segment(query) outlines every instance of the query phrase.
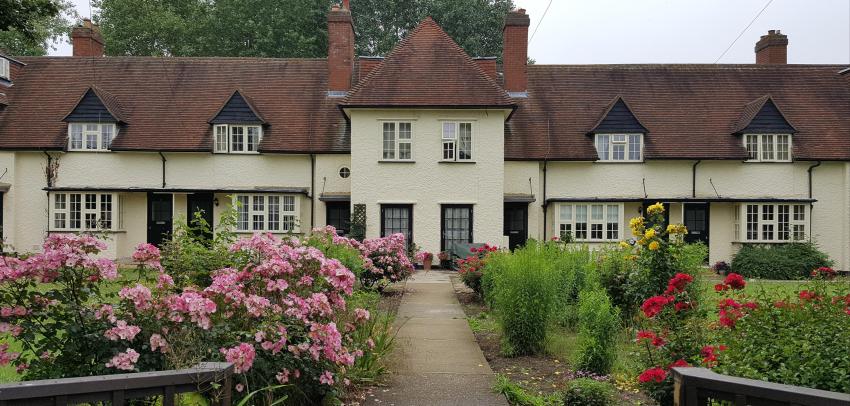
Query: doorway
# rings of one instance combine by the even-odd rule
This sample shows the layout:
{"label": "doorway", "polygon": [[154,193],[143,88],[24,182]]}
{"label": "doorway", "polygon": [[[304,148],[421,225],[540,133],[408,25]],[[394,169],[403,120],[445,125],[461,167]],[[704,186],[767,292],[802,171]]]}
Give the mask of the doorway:
{"label": "doorway", "polygon": [[[211,240],[213,236],[214,218],[213,212],[214,200],[214,194],[210,192],[202,192],[200,193],[192,193],[187,196],[187,222],[199,236],[207,240]],[[208,228],[205,230],[200,229],[199,224],[200,222],[196,220],[196,213],[200,213],[200,217],[206,222]]]}
{"label": "doorway", "polygon": [[396,233],[400,233],[404,235],[406,244],[409,248],[413,238],[413,206],[406,204],[399,205],[393,204],[381,205],[381,237],[385,237]]}
{"label": "doorway", "polygon": [[688,231],[684,238],[685,242],[689,243],[702,242],[708,246],[709,240],[709,203],[683,203],[683,210],[684,224]]}
{"label": "doorway", "polygon": [[347,236],[350,231],[350,227],[351,207],[350,202],[347,201],[343,202],[326,202],[326,224],[332,226],[337,230],[337,234],[341,236]]}
{"label": "doorway", "polygon": [[509,240],[509,249],[512,250],[525,244],[528,236],[528,203],[504,203],[504,235],[508,236]]}
{"label": "doorway", "polygon": [[165,242],[172,232],[173,212],[173,194],[148,193],[147,202],[148,200],[148,234],[147,238],[148,242],[157,246],[161,246]]}

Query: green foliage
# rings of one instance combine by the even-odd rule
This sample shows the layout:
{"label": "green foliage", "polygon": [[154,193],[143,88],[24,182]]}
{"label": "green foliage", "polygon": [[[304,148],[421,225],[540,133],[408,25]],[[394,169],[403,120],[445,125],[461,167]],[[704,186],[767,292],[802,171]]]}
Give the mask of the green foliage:
{"label": "green foliage", "polygon": [[550,320],[563,327],[574,329],[578,323],[578,314],[577,309],[580,293],[587,289],[593,289],[599,285],[599,278],[593,262],[593,253],[585,246],[565,246],[550,241],[547,245],[548,260],[551,264],[551,278],[555,294],[554,298],[555,303]]}
{"label": "green foliage", "polygon": [[356,0],[351,3],[356,34],[356,54],[361,55],[386,55],[394,45],[426,17],[431,16],[470,56],[501,56],[502,30],[505,15],[513,6],[513,0],[396,0],[392,1],[380,0]]}
{"label": "green foliage", "polygon": [[721,353],[716,371],[723,374],[832,391],[850,393],[850,316],[850,285],[843,283],[829,283],[821,281],[815,281],[805,287],[808,299],[794,298],[776,302],[776,298],[761,292],[757,299],[758,306],[735,324],[734,329],[723,329],[720,342],[729,348]]}
{"label": "green foliage", "polygon": [[74,3],[69,0],[0,0],[0,27],[0,52],[18,56],[38,56],[45,55],[50,48],[55,49],[54,43],[70,32],[73,22],[79,18],[74,8]]}
{"label": "green foliage", "polygon": [[192,221],[188,221],[184,218],[178,218],[175,222],[175,231],[162,247],[162,265],[174,279],[177,286],[186,286],[190,285],[207,286],[211,280],[211,272],[222,268],[234,266],[241,262],[239,254],[230,252],[229,246],[236,240],[235,228],[236,220],[236,213],[234,209],[228,209],[221,214],[218,224],[213,230],[200,212],[194,213]]}
{"label": "green foliage", "polygon": [[637,263],[632,257],[631,251],[611,248],[605,248],[599,251],[597,258],[597,268],[601,285],[606,291],[612,303],[621,310],[621,314],[626,318],[630,318],[637,309],[637,306],[643,298],[631,296],[636,292],[629,289],[629,284],[630,278],[638,273],[638,268]]}
{"label": "green foliage", "polygon": [[576,356],[576,367],[580,370],[593,372],[599,374],[606,374],[610,373],[617,356],[617,342],[619,330],[619,311],[612,304],[604,290],[587,290],[580,293],[578,309],[579,321],[579,344]]}
{"label": "green foliage", "polygon": [[510,405],[517,406],[547,406],[556,404],[556,400],[554,396],[546,397],[537,396],[529,393],[519,385],[513,382],[505,376],[500,374],[496,376],[496,381],[493,387],[494,392],[504,395]]}
{"label": "green foliage", "polygon": [[615,391],[610,383],[597,381],[589,378],[578,378],[570,381],[563,395],[563,402],[564,406],[607,406],[615,404],[614,396]]}
{"label": "green foliage", "polygon": [[[394,316],[383,312],[376,311],[380,298],[380,294],[373,291],[357,291],[348,301],[348,305],[352,308],[358,308],[372,309],[372,317],[367,321],[361,323],[353,335],[353,341],[361,348],[371,347],[370,351],[365,351],[362,357],[357,358],[354,365],[346,371],[346,377],[356,384],[374,384],[379,377],[387,372],[387,359],[392,350],[396,334],[393,327]],[[372,339],[372,345],[367,344]]]}
{"label": "green foliage", "polygon": [[832,267],[833,261],[813,243],[806,242],[764,246],[748,244],[743,246],[734,257],[731,265],[732,271],[749,278],[778,279],[805,279],[810,275],[811,271],[820,267]]}
{"label": "green foliage", "polygon": [[365,270],[365,266],[364,259],[360,251],[356,248],[349,244],[338,243],[334,243],[334,235],[326,232],[320,232],[318,228],[302,240],[302,244],[319,249],[326,257],[339,260],[344,266],[354,273],[356,277],[361,278]]}
{"label": "green foliage", "polygon": [[355,240],[362,241],[365,239],[366,222],[366,204],[354,204],[351,216],[350,233],[350,237]]}

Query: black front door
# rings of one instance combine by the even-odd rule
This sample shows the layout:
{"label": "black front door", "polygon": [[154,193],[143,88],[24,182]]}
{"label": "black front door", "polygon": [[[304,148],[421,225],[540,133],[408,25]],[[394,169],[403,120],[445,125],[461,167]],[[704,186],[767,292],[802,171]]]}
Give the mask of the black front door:
{"label": "black front door", "polygon": [[381,205],[381,237],[385,237],[396,233],[400,233],[404,235],[406,244],[409,245],[413,238],[413,210],[412,205]]}
{"label": "black front door", "polygon": [[473,243],[473,210],[472,205],[442,205],[441,237],[441,251],[451,251],[457,243]]}
{"label": "black front door", "polygon": [[148,242],[155,245],[160,246],[168,237],[172,233],[173,210],[173,198],[172,194],[164,194],[148,193]]}
{"label": "black front door", "polygon": [[[213,214],[214,197],[213,193],[205,193],[195,193],[187,195],[187,205],[188,221],[189,225],[193,226],[193,230],[201,236],[208,240],[212,239],[212,232],[214,219]],[[203,228],[197,218],[198,215],[206,224],[206,229]]]}
{"label": "black front door", "polygon": [[338,235],[343,236],[347,235],[350,231],[350,225],[351,209],[350,202],[326,202],[326,224],[335,227]]}
{"label": "black front door", "polygon": [[509,236],[509,248],[512,250],[525,244],[528,234],[527,224],[528,210],[528,203],[505,203],[504,208],[504,235]]}
{"label": "black front door", "polygon": [[685,242],[690,243],[698,242],[709,243],[709,203],[685,203],[683,208],[684,212],[684,224],[689,232],[685,237]]}

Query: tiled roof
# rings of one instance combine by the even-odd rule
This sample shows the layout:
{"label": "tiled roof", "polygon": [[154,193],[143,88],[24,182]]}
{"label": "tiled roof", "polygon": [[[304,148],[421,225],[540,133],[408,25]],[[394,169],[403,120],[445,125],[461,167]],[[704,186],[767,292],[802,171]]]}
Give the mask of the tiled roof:
{"label": "tiled roof", "polygon": [[819,65],[529,65],[528,99],[519,99],[519,108],[506,124],[505,159],[593,160],[597,158],[591,137],[585,135],[616,96],[624,97],[634,114],[647,129],[645,155],[646,159],[744,159],[746,155],[740,136],[733,135],[733,129],[745,113],[746,105],[768,93],[797,130],[794,136],[794,159],[850,160],[850,85],[839,72],[844,66]]}
{"label": "tiled roof", "polygon": [[86,58],[51,57],[21,57],[27,65],[14,80],[14,86],[8,89],[9,101],[0,121],[0,149],[62,149],[66,146],[67,124],[61,121],[89,88],[94,88],[105,105],[122,116],[127,125],[121,127],[111,148],[121,150],[212,151],[211,126],[208,122],[237,89],[250,96],[250,103],[268,120],[260,151],[298,153],[320,152],[341,153],[350,151],[347,123],[337,106],[338,99],[327,99],[327,65],[324,59],[191,58],[117,57]]}
{"label": "tiled roof", "polygon": [[434,20],[428,17],[395,46],[389,55],[356,86],[343,101],[344,106],[371,106],[394,107],[435,106],[452,108],[475,107],[499,107],[512,108],[514,104],[505,91],[489,76],[444,32]]}

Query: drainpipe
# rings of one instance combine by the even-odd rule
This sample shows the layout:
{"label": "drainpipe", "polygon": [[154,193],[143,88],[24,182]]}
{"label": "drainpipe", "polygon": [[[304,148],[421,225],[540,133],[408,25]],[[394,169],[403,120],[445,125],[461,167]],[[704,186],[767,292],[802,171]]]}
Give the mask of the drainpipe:
{"label": "drainpipe", "polygon": [[696,198],[696,168],[701,162],[701,160],[696,160],[693,165],[692,168],[692,198]]}
{"label": "drainpipe", "polygon": [[547,221],[548,213],[548,204],[546,196],[547,190],[547,169],[548,161],[544,159],[543,172],[542,200],[543,216],[544,223],[543,234],[543,241],[547,240],[547,236],[548,220]]}
{"label": "drainpipe", "polygon": [[[52,164],[52,157],[47,151],[43,151],[43,152],[47,159],[47,164],[45,172],[46,178],[46,184],[48,189],[52,186],[50,173]],[[51,211],[51,206],[49,198],[50,194],[49,190],[46,191],[47,205],[47,219],[45,231],[48,236],[50,229]]]}
{"label": "drainpipe", "polygon": [[162,152],[158,152],[161,158],[162,168],[162,188],[165,189],[166,187],[166,164],[167,160]]}
{"label": "drainpipe", "polygon": [[315,186],[315,154],[310,154],[310,159],[311,163],[310,168],[310,176],[311,180],[310,193],[309,195],[311,203],[310,224],[310,229],[315,227],[314,221],[315,222]]}
{"label": "drainpipe", "polygon": [[[818,161],[807,169],[808,175],[808,195],[809,199],[813,199],[813,169],[819,167],[822,162]],[[810,202],[809,223],[809,241],[811,241],[812,228],[813,224],[813,217],[812,213],[814,208],[813,202]]]}

